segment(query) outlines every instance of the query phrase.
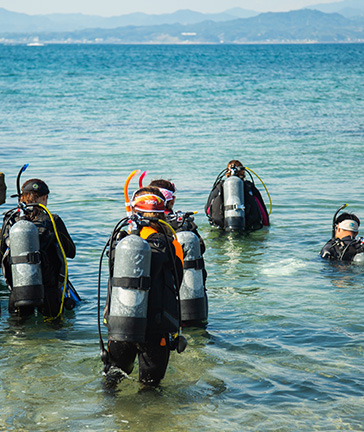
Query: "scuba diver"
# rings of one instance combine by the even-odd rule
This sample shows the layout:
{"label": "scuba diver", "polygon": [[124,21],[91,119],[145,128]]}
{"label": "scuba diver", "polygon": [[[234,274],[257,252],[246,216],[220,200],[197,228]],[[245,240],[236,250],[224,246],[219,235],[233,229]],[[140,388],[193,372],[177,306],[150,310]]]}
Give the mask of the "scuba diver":
{"label": "scuba diver", "polygon": [[325,259],[340,261],[345,261],[364,262],[364,238],[356,238],[358,234],[360,224],[360,220],[356,215],[348,213],[343,213],[339,216],[337,216],[340,211],[348,205],[344,204],[336,212],[333,219],[332,238],[325,245],[320,252],[320,256]]}
{"label": "scuba diver", "polygon": [[206,282],[207,274],[203,257],[206,248],[204,242],[199,233],[193,217],[194,212],[188,212],[184,213],[180,211],[174,212],[173,207],[175,202],[176,186],[171,182],[164,179],[158,179],[152,181],[149,186],[158,187],[164,196],[166,211],[165,209],[166,220],[173,228],[177,234],[177,237],[183,248],[184,264],[184,276],[180,290],[181,306],[181,317],[183,326],[204,326],[207,324],[208,309],[208,302],[206,290]]}
{"label": "scuba diver", "polygon": [[10,313],[25,317],[33,313],[36,308],[44,317],[52,319],[60,317],[64,307],[71,310],[80,299],[70,282],[68,281],[66,257],[75,258],[76,249],[63,221],[58,215],[50,213],[46,206],[48,201],[49,189],[46,183],[39,179],[33,179],[27,180],[20,189],[20,176],[29,164],[25,164],[20,170],[17,179],[17,194],[11,197],[18,197],[18,206],[5,213],[1,230],[0,248],[2,269],[4,277],[10,291],[8,308]]}
{"label": "scuba diver", "polygon": [[7,185],[6,187],[5,177],[4,173],[0,172],[0,205],[4,204],[6,201],[6,193]]}
{"label": "scuba diver", "polygon": [[[127,190],[130,181],[137,171],[133,171],[126,181],[124,189],[128,216],[118,222],[105,246],[100,259],[98,306],[98,314],[100,314],[100,287],[102,258],[107,248],[109,260],[109,277],[107,298],[104,313],[104,323],[108,328],[108,345],[106,350],[101,337],[100,316],[98,317],[101,355],[107,380],[112,387],[126,375],[132,372],[137,355],[139,363],[139,381],[146,385],[157,386],[165,374],[168,364],[171,350],[176,349],[180,354],[185,348],[187,343],[181,332],[179,290],[183,275],[183,254],[181,246],[173,237],[174,231],[165,221],[165,202],[163,194],[156,187],[144,187],[134,193],[131,204],[129,202]],[[121,229],[128,226],[128,231]]]}
{"label": "scuba diver", "polygon": [[[205,206],[205,212],[211,225],[219,227],[227,231],[253,231],[261,229],[264,226],[269,226],[269,217],[272,207],[270,196],[266,187],[258,175],[248,168],[243,166],[241,162],[237,160],[231,160],[223,171],[217,176]],[[267,192],[270,202],[270,212],[268,213],[260,192],[255,186],[253,178],[250,172],[256,175],[261,181]],[[246,170],[250,174],[251,181],[245,179]],[[226,179],[222,178],[226,175]]]}

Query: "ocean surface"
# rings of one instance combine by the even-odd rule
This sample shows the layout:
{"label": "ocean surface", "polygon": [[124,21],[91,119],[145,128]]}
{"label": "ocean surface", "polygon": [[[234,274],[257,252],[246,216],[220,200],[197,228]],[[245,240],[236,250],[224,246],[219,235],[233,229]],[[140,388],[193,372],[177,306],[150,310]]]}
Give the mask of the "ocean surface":
{"label": "ocean surface", "polygon": [[[141,431],[154,432],[329,431],[364,431],[364,265],[327,263],[318,257],[320,249],[331,236],[332,216],[343,202],[364,221],[363,167],[364,155],[364,44],[331,45],[163,46],[0,46],[0,171],[5,172],[8,191],[1,213],[15,206],[16,176],[23,163],[30,164],[21,181],[38,176],[50,186],[48,208],[63,218],[77,246],[77,257],[69,262],[70,277],[84,302],[66,315],[60,325],[46,324],[39,315],[21,324],[7,312],[7,289],[2,276],[0,282],[0,431]],[[206,329],[191,328],[184,331],[189,345],[183,354],[172,353],[166,377],[157,389],[146,389],[137,382],[137,369],[111,393],[105,389],[97,332],[97,279],[101,251],[116,222],[125,214],[123,187],[127,175],[136,168],[150,171],[144,182],[163,177],[173,180],[178,189],[175,210],[198,211],[195,219],[207,248],[205,259],[208,273],[209,319]],[[262,177],[273,200],[271,227],[245,236],[224,233],[209,226],[203,209],[216,175],[235,157]],[[104,302],[108,267],[103,265],[101,306]],[[269,200],[259,180],[255,179],[267,205]],[[130,185],[131,192],[138,187],[135,178]]]}

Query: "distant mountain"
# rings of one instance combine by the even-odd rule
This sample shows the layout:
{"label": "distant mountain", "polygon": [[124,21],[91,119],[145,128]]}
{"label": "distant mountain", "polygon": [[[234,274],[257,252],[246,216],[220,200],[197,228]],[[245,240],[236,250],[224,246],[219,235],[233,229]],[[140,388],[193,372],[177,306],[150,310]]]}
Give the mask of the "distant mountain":
{"label": "distant mountain", "polygon": [[48,17],[39,15],[31,16],[26,14],[13,12],[0,8],[0,33],[9,32],[14,32],[12,33],[20,32],[43,31],[46,29],[46,31],[50,31],[54,29],[51,21]]}
{"label": "distant mountain", "polygon": [[224,12],[227,14],[237,18],[248,18],[256,16],[260,13],[255,11],[244,9],[239,7],[235,7],[227,10]]}
{"label": "distant mountain", "polygon": [[6,41],[10,43],[26,43],[39,38],[39,42],[48,43],[105,43],[128,44],[138,43],[143,44],[161,44],[165,43],[172,44],[195,43],[199,44],[242,43],[286,43],[319,42],[323,43],[346,42],[364,42],[364,18],[355,20],[348,19],[339,14],[326,14],[322,12],[308,9],[281,13],[264,13],[252,18],[239,19],[223,22],[204,21],[200,23],[184,25],[180,24],[166,24],[155,26],[125,26],[114,29],[89,29],[72,32],[63,32],[20,34],[8,34],[4,36]]}
{"label": "distant mountain", "polygon": [[250,17],[258,15],[258,12],[237,8],[231,9],[225,12],[213,14],[206,14],[189,10],[180,10],[170,14],[152,15],[141,13],[134,13],[107,18],[93,15],[73,14],[27,15],[8,11],[0,7],[0,33],[11,32],[11,33],[26,32],[73,31],[91,28],[99,28],[110,29],[129,25],[140,26],[145,26],[180,23],[184,25],[193,24],[204,21],[209,20],[217,22]]}
{"label": "distant mountain", "polygon": [[345,1],[333,2],[335,3],[319,4],[306,7],[310,9],[318,10],[325,13],[338,13],[348,18],[363,17],[364,15],[364,0],[343,0]]}
{"label": "distant mountain", "polygon": [[[129,26],[147,27],[161,25],[193,25],[209,21],[215,23],[220,23],[229,22],[238,19],[244,19],[253,18],[259,15],[257,11],[248,10],[237,7],[225,11],[220,13],[211,14],[207,14],[190,10],[179,10],[173,13],[156,15],[143,13],[133,13],[119,16],[107,17],[103,17],[94,15],[70,14],[27,15],[27,14],[12,12],[0,7],[0,35],[8,33],[32,33],[69,32],[80,31],[88,29],[114,29]],[[364,0],[344,0],[342,1],[325,4],[318,4],[304,9],[311,9],[327,13],[339,13],[347,18],[360,19],[364,17]]]}

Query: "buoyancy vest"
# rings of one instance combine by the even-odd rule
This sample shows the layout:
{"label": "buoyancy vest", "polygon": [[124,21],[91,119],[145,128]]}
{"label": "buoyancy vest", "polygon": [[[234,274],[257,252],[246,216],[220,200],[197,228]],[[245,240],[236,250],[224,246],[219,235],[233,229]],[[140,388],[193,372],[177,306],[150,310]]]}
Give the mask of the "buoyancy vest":
{"label": "buoyancy vest", "polygon": [[223,186],[223,180],[214,186],[209,195],[207,202],[205,206],[205,212],[209,220],[210,224],[217,226],[224,229],[224,209]]}
{"label": "buoyancy vest", "polygon": [[[173,239],[172,243],[175,249],[175,253],[176,255],[180,260],[183,267],[183,252],[182,247],[179,242],[175,239]],[[146,240],[147,240],[150,235],[154,234],[158,234],[158,233],[154,228],[148,227],[143,227],[141,231],[140,232],[140,237]]]}
{"label": "buoyancy vest", "polygon": [[341,239],[335,238],[326,243],[322,250],[320,254],[322,258],[333,260],[342,261],[352,261],[357,253],[364,253],[364,244],[359,240],[348,236]]}
{"label": "buoyancy vest", "polygon": [[[266,225],[269,225],[269,218],[259,192],[251,181],[244,180],[245,219],[246,230],[250,231],[259,229],[263,227],[263,215],[261,209],[265,211],[264,220]],[[210,224],[223,228],[224,228],[224,211],[223,180],[222,182],[217,183],[211,191],[205,207],[205,212],[209,220]]]}
{"label": "buoyancy vest", "polygon": [[165,236],[154,229],[150,227],[143,227],[140,232],[140,237],[146,240],[149,244],[152,250],[151,265],[151,286],[148,299],[148,320],[146,334],[149,335],[161,334],[177,332],[180,324],[180,319],[178,299],[178,292],[182,279],[183,252],[180,244],[175,240],[171,241],[172,250],[175,255],[176,266],[179,274],[180,281],[175,281],[175,275],[174,264],[169,249]]}
{"label": "buoyancy vest", "polygon": [[254,193],[254,189],[256,189],[253,184],[249,181],[244,181],[244,197],[245,201],[246,229],[249,230],[257,230],[262,228],[263,224],[263,220],[261,212]]}

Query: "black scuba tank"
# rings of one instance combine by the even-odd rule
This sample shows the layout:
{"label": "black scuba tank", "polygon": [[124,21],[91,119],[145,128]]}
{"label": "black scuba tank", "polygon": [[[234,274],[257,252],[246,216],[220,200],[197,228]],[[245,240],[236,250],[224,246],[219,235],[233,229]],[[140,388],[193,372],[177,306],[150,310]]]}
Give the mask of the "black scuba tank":
{"label": "black scuba tank", "polygon": [[232,176],[227,178],[224,182],[223,186],[224,196],[224,226],[226,231],[245,230],[245,213],[244,190],[244,184],[243,180],[236,176]]}
{"label": "black scuba tank", "polygon": [[43,305],[44,295],[44,287],[42,281],[41,263],[40,256],[39,234],[35,224],[30,221],[21,219],[12,226],[9,233],[9,240],[10,258],[13,284],[12,289],[12,296],[14,307],[18,308],[27,307],[37,307]]}
{"label": "black scuba tank", "polygon": [[147,323],[148,299],[149,291],[151,284],[150,272],[151,264],[151,249],[147,241],[136,235],[130,234],[119,242],[116,247],[114,265],[114,272],[111,282],[110,312],[107,320],[108,326],[109,339],[117,341],[144,342]]}

